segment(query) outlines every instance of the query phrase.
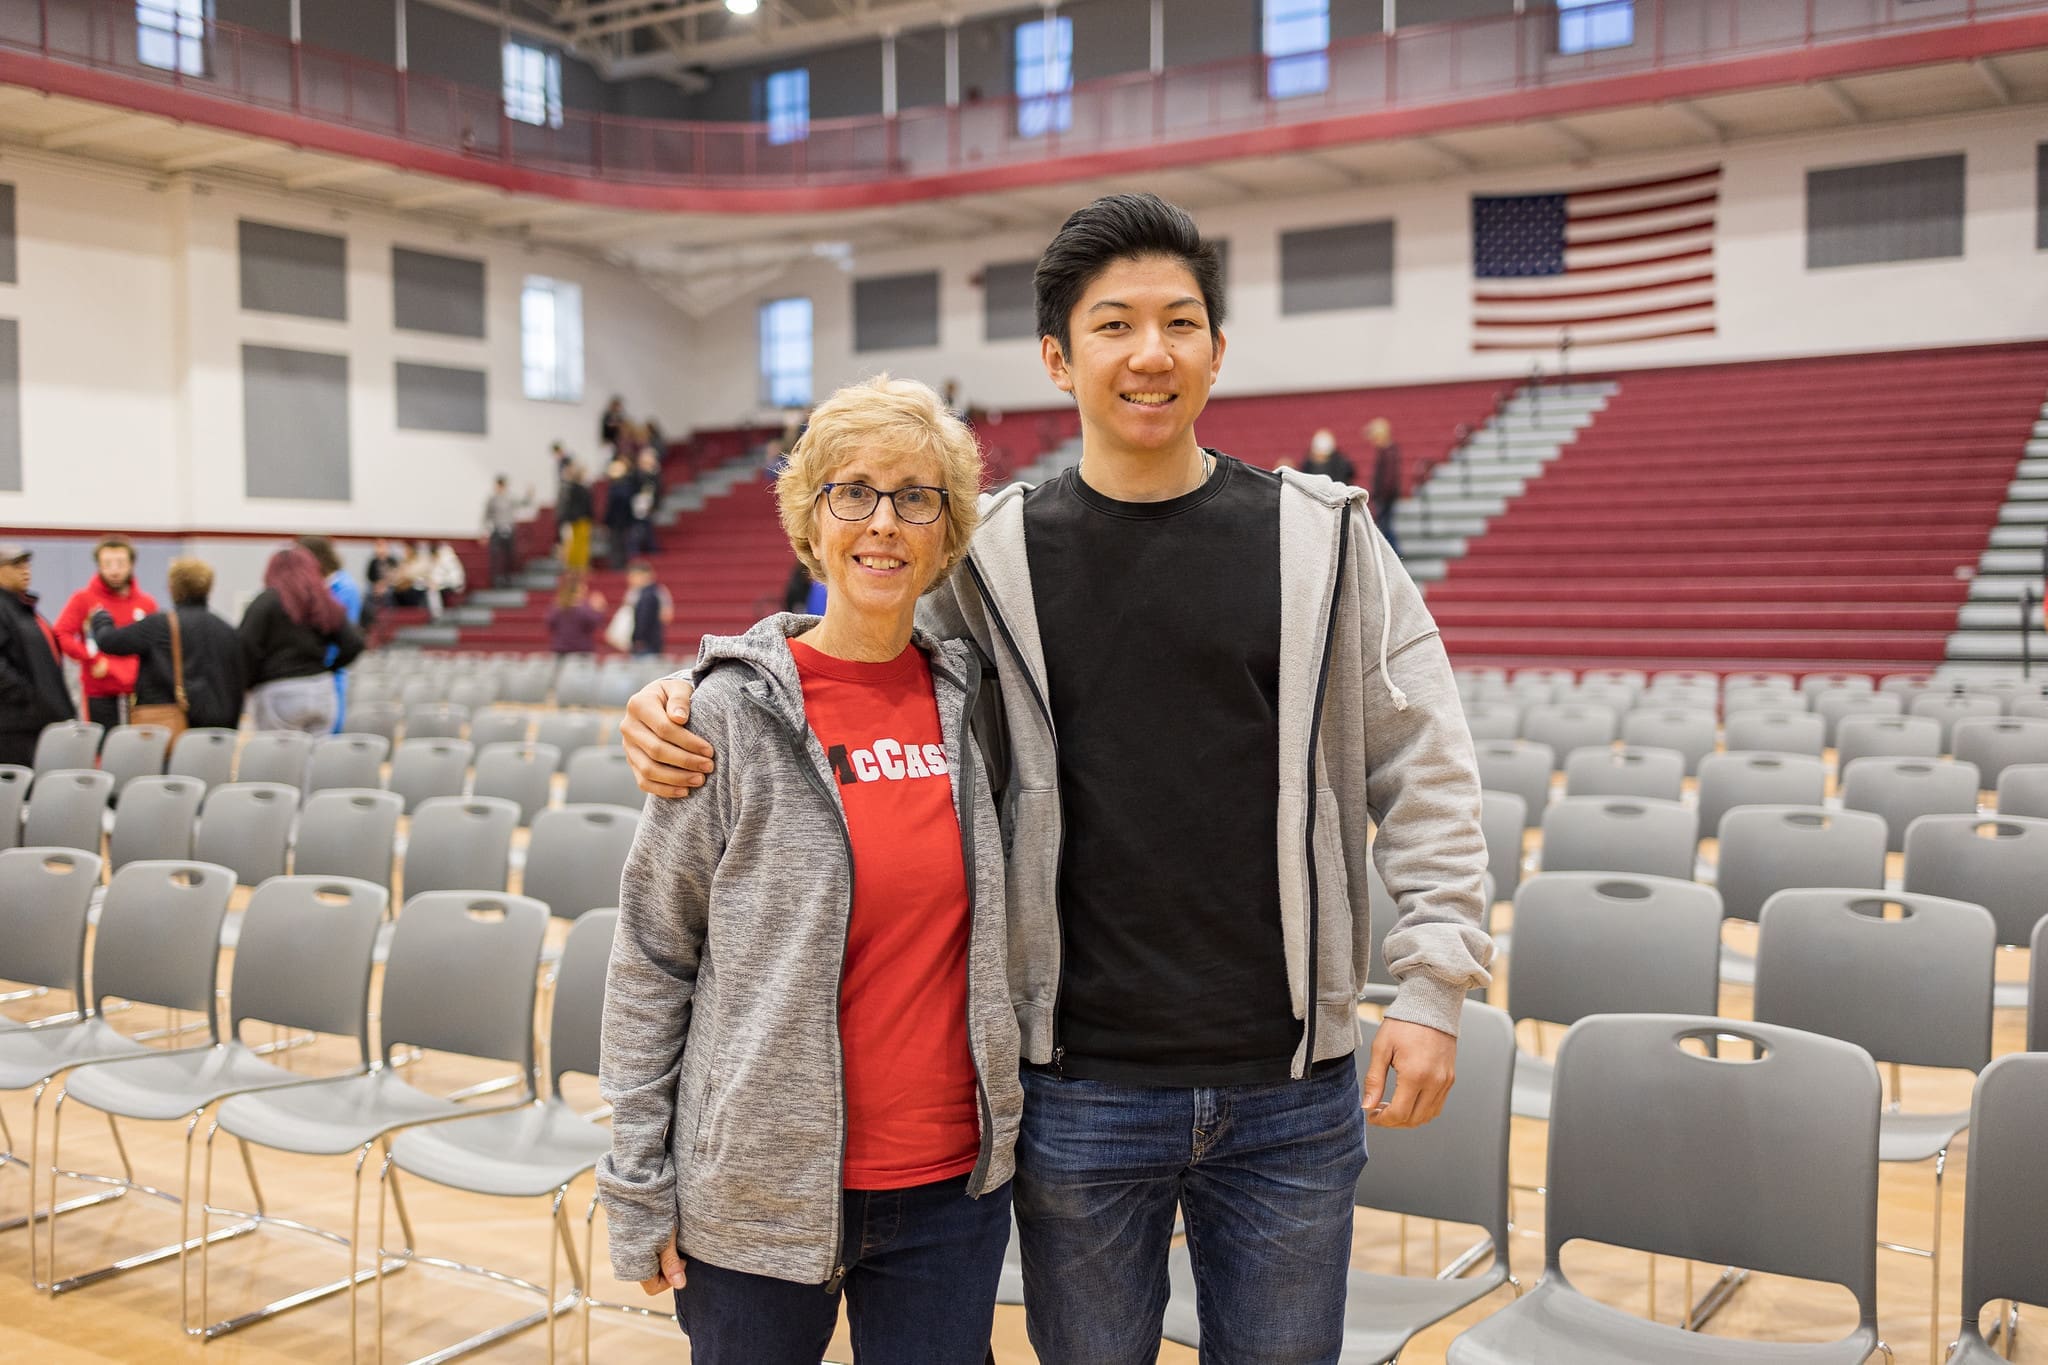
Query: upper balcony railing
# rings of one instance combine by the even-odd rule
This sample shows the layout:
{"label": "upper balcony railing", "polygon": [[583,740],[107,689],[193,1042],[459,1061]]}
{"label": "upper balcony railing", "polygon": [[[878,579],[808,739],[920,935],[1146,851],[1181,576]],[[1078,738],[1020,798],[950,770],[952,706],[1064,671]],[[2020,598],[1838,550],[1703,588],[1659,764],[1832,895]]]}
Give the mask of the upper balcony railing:
{"label": "upper balcony railing", "polygon": [[[1635,0],[1631,43],[1569,55],[1559,50],[1559,16],[1553,10],[1411,28],[1331,44],[1324,90],[1286,99],[1268,98],[1268,59],[1259,56],[1091,81],[1043,102],[1008,97],[905,110],[896,115],[812,120],[801,139],[771,141],[768,125],[638,118],[565,108],[558,126],[534,125],[509,117],[500,92],[399,69],[233,24],[207,21],[197,45],[198,74],[162,69],[140,60],[136,5],[116,0],[11,0],[0,6],[0,49],[118,74],[524,170],[664,187],[765,188],[841,185],[936,176],[1541,89],[1867,39],[1951,29],[2048,11],[2048,0]],[[1044,132],[1020,136],[1020,112]]]}

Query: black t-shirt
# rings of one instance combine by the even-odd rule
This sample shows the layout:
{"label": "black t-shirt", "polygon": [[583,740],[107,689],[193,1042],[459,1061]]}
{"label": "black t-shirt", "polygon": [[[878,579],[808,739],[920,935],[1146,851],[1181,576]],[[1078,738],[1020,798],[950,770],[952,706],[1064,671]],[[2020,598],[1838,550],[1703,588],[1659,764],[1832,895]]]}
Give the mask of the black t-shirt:
{"label": "black t-shirt", "polygon": [[1065,831],[1058,885],[1064,954],[1056,1024],[1063,1074],[1118,1083],[1199,1086],[1285,1080],[1302,1031],[1292,1014],[1279,912],[1277,830],[1280,601],[1278,477],[1219,455],[1209,479],[1188,495],[1160,503],[1120,503],[1093,491],[1072,470],[1026,495],[1025,539],[1056,729]]}

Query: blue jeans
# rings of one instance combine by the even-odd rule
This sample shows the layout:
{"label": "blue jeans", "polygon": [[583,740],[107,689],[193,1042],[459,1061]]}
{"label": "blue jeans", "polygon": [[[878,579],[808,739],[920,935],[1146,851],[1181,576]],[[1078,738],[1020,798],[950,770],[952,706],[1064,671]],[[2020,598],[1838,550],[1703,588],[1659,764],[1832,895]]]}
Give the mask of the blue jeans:
{"label": "blue jeans", "polygon": [[[963,1176],[897,1191],[845,1191],[842,1258],[854,1360],[872,1365],[983,1365],[988,1357],[996,1294],[1010,1227],[1011,1185],[969,1199]],[[840,1295],[817,1284],[803,1284],[718,1267],[698,1259],[687,1260],[685,1286],[675,1294],[677,1317],[690,1339],[692,1365],[818,1365],[837,1323]]]}
{"label": "blue jeans", "polygon": [[1307,1080],[1198,1089],[1134,1087],[1024,1072],[1025,1105],[1015,1184],[1029,1336],[1043,1365],[1147,1365],[1156,1360],[1168,1290],[1167,1254],[1177,1205],[1182,1211],[1196,1284],[1204,1363],[1296,1365],[1336,1361],[1341,1350],[1355,1183],[1365,1166],[1365,1138],[1356,1071],[1349,1059],[1325,1064]]}

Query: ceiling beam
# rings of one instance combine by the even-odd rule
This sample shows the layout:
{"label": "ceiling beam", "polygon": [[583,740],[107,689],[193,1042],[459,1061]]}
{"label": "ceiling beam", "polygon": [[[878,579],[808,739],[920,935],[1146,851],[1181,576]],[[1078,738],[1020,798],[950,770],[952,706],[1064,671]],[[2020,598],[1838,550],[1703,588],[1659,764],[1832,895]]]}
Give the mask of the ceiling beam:
{"label": "ceiling beam", "polygon": [[1559,119],[1545,120],[1542,126],[1578,160],[1591,160],[1598,152],[1594,144]]}
{"label": "ceiling beam", "polygon": [[347,183],[393,172],[394,167],[374,162],[354,162],[330,166],[287,177],[284,181],[284,188],[295,191]]}
{"label": "ceiling beam", "polygon": [[559,202],[536,201],[515,202],[502,210],[481,216],[479,220],[489,227],[521,226],[547,222],[559,218],[580,216],[590,211],[584,206]]}
{"label": "ceiling beam", "polygon": [[2014,94],[2007,79],[1989,57],[1972,61],[1971,68],[2001,106],[2014,103]]}
{"label": "ceiling beam", "polygon": [[243,162],[286,149],[268,142],[253,140],[240,140],[218,144],[207,149],[168,159],[160,164],[160,170],[169,173],[185,172],[212,166]]}
{"label": "ceiling beam", "polygon": [[41,137],[38,144],[45,150],[59,150],[118,135],[123,132],[152,125],[156,120],[144,116],[133,114],[101,115],[60,128]]}
{"label": "ceiling beam", "polygon": [[1431,153],[1452,168],[1462,172],[1470,172],[1478,169],[1478,162],[1467,154],[1446,143],[1439,137],[1426,135],[1414,139],[1415,145]]}
{"label": "ceiling beam", "polygon": [[477,0],[422,0],[422,3],[496,27],[502,26],[510,31],[557,45],[570,45],[570,35],[550,25],[501,12],[497,6],[481,3]]}
{"label": "ceiling beam", "polygon": [[474,184],[460,184],[439,187],[396,197],[388,202],[396,210],[408,211],[446,205],[480,197],[495,197],[498,192],[492,187]]}
{"label": "ceiling beam", "polygon": [[[770,33],[770,25],[752,25],[690,47],[686,55],[670,52],[644,52],[607,65],[605,75],[613,80],[660,73],[684,63],[715,66],[728,62],[799,53],[861,37],[881,38],[885,33],[966,22],[982,16],[1019,10],[1019,0],[903,0],[889,4],[856,4],[852,16],[789,22]],[[624,22],[638,26],[724,9],[719,0],[685,0]],[[762,15],[776,14],[777,6],[770,0],[763,5]],[[1063,0],[1067,9],[1084,0]]]}
{"label": "ceiling beam", "polygon": [[1675,100],[1667,103],[1664,107],[1676,114],[1702,132],[1710,139],[1717,142],[1725,142],[1728,138],[1728,129],[1694,102],[1687,100]]}
{"label": "ceiling beam", "polygon": [[1814,88],[1851,123],[1863,123],[1867,117],[1864,111],[1841,85],[1836,80],[1822,80],[1814,84]]}

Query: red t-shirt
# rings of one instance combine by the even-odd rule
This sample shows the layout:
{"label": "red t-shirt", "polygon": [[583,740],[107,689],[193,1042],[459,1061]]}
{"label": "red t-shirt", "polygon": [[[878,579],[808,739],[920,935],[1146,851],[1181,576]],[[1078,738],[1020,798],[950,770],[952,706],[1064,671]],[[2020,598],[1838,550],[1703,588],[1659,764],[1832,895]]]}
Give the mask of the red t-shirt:
{"label": "red t-shirt", "polygon": [[928,661],[914,644],[886,664],[843,661],[791,640],[810,726],[824,747],[838,782],[853,848],[853,896],[840,988],[840,1018],[847,1120],[843,1183],[848,1189],[900,1189],[950,1178],[972,1170],[981,1149],[976,1079],[967,1032],[967,953],[971,912],[959,830]]}

